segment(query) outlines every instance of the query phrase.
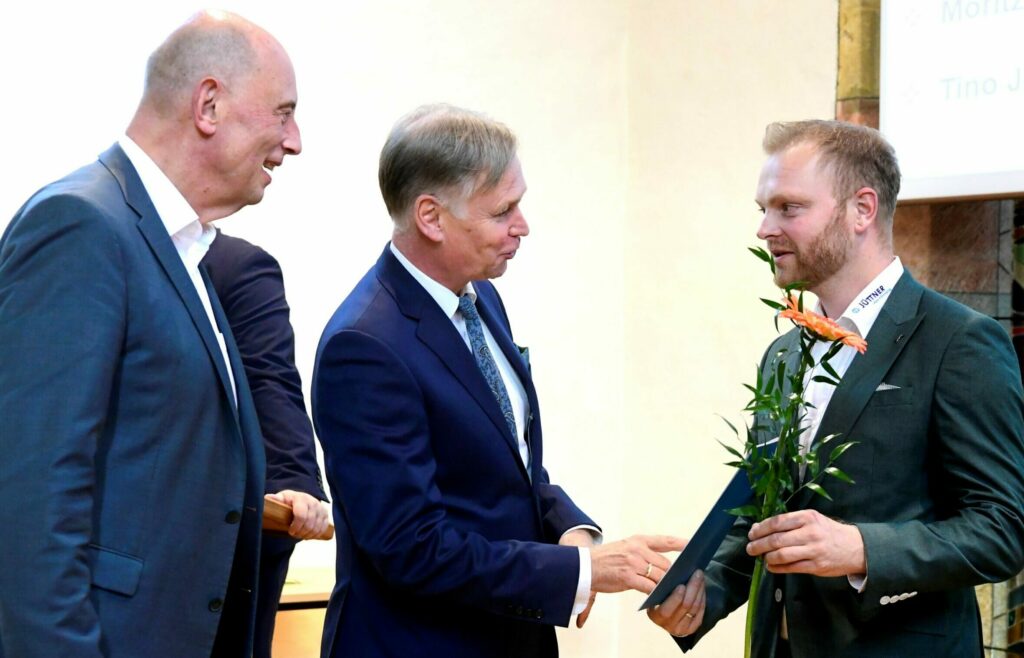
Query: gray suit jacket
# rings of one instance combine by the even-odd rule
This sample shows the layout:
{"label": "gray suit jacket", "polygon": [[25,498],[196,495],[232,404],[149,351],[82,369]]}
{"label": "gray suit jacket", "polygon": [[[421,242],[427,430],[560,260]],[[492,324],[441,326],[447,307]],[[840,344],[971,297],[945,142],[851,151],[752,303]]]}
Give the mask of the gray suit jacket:
{"label": "gray suit jacket", "polygon": [[[982,655],[979,617],[973,585],[1007,579],[1024,567],[1024,399],[1017,360],[1005,330],[998,323],[920,285],[906,272],[893,290],[867,338],[868,352],[855,358],[829,404],[815,440],[834,433],[842,435],[822,449],[850,440],[860,442],[840,457],[836,464],[854,479],[852,486],[831,478],[824,483],[834,503],[807,491],[791,502],[791,509],[815,509],[827,516],[856,524],[864,538],[869,578],[861,594],[844,578],[768,574],[759,593],[755,656],[773,656],[782,610],[785,606],[793,656],[844,657],[921,656],[959,658]],[[740,519],[707,570],[708,599],[704,625],[696,635],[678,642],[685,651],[720,619],[746,601],[754,561],[745,554],[747,522]],[[764,372],[773,367],[772,357],[783,347],[798,350],[795,330],[779,338],[765,354]]]}
{"label": "gray suit jacket", "polygon": [[252,620],[265,468],[261,438],[241,363],[215,294],[210,297],[225,338],[239,394],[236,407],[217,341],[197,293],[136,172],[117,145],[93,163],[36,193],[16,215],[0,242],[0,614],[0,653],[9,657],[209,657],[220,628],[220,656],[247,656],[251,651]]}

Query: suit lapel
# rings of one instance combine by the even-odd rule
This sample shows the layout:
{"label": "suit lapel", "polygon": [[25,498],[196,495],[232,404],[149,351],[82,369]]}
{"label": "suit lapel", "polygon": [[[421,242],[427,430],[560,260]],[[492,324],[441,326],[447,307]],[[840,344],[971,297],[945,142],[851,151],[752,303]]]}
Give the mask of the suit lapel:
{"label": "suit lapel", "polygon": [[120,183],[126,201],[140,217],[137,226],[186,308],[221,381],[222,388],[237,415],[235,404],[225,363],[205,309],[164,225],[129,160],[120,147],[116,145],[100,156],[101,161]]}
{"label": "suit lapel", "polygon": [[[533,442],[533,427],[537,416],[538,402],[531,375],[518,348],[513,341],[507,326],[503,319],[504,315],[498,306],[498,302],[488,294],[480,294],[482,286],[477,286],[477,306],[482,320],[487,326],[505,357],[511,365],[526,394],[528,403],[527,417],[523,419],[525,424],[524,436],[531,455],[531,467],[540,463],[540,455],[536,454]],[[518,445],[514,445],[516,451],[518,455]],[[538,479],[536,472],[532,480]]]}
{"label": "suit lapel", "polygon": [[423,288],[390,252],[390,248],[386,247],[377,265],[378,280],[394,297],[404,315],[418,322],[416,334],[419,340],[434,353],[486,414],[510,450],[524,478],[528,476],[522,464],[515,438],[511,436],[497,401],[482,374],[472,354],[451,321]]}
{"label": "suit lapel", "polygon": [[909,272],[904,272],[878,316],[867,337],[868,348],[865,353],[856,355],[834,392],[814,438],[815,443],[830,435],[839,435],[821,457],[823,463],[828,460],[828,454],[835,446],[847,441],[859,439],[853,431],[854,425],[885,375],[911,339],[925,315],[917,311],[923,287],[912,278]]}
{"label": "suit lapel", "polygon": [[[223,362],[223,355],[215,337],[213,339],[216,352],[211,352],[211,357],[214,361],[229,401],[237,419],[239,417],[238,398],[242,392],[240,378],[244,379],[244,369],[239,359],[230,326],[208,274],[205,265],[200,264],[199,269],[202,280],[207,292],[218,331],[223,335],[225,342],[225,351],[231,361],[231,371],[234,375],[236,392],[231,392],[230,387],[232,381]],[[200,308],[203,318],[207,316],[200,302]],[[209,322],[197,324],[208,326]],[[208,339],[204,335],[204,343]],[[211,348],[207,343],[208,352]],[[193,317],[194,323],[197,318]]]}

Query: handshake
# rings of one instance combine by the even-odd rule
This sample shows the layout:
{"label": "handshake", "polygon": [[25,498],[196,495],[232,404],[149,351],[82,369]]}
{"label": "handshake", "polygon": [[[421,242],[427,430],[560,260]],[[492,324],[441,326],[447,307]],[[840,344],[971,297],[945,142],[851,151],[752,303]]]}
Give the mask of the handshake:
{"label": "handshake", "polygon": [[[559,543],[564,545],[589,547],[591,559],[591,594],[587,607],[578,615],[576,624],[579,629],[585,624],[598,592],[614,593],[633,589],[649,595],[672,564],[662,553],[682,550],[688,542],[683,538],[665,535],[637,535],[621,540],[594,546],[593,537],[587,530],[576,529],[564,534]],[[663,603],[648,610],[649,619],[674,635],[681,636],[692,634],[701,624],[705,602],[703,573],[697,570],[686,586],[678,586]]]}

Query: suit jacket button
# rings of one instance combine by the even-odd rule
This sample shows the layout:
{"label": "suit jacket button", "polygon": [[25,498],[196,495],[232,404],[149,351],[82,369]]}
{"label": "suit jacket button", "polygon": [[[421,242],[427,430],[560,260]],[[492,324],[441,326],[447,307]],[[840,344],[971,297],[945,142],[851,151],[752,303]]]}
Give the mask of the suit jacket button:
{"label": "suit jacket button", "polygon": [[774,593],[774,598],[777,603],[782,601],[783,595],[781,588],[777,588]]}
{"label": "suit jacket button", "polygon": [[543,618],[543,613],[541,609],[538,609],[535,613],[535,619],[539,620]]}
{"label": "suit jacket button", "polygon": [[241,518],[241,514],[236,510],[231,510],[226,514],[225,518],[225,522],[229,524],[237,524]]}
{"label": "suit jacket button", "polygon": [[516,615],[522,616],[524,611],[522,606],[521,605],[516,607],[515,611]]}
{"label": "suit jacket button", "polygon": [[212,612],[216,612],[220,611],[223,605],[222,599],[218,598],[214,598],[209,602],[208,609]]}

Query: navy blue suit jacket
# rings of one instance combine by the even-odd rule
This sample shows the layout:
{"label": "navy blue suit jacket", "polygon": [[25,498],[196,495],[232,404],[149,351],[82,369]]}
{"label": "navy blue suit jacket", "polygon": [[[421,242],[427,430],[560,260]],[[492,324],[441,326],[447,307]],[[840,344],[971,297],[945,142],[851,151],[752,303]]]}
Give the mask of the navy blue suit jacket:
{"label": "navy blue suit jacket", "polygon": [[242,366],[215,295],[210,299],[225,339],[239,394],[236,406],[216,337],[193,284],[132,165],[116,145],[95,162],[40,190],[15,216],[0,243],[0,515],[0,655],[21,656],[198,658],[210,656],[220,626],[219,655],[246,656],[250,651],[265,465],[261,440]]}
{"label": "navy blue suit jacket", "polygon": [[244,240],[219,232],[202,262],[216,291],[238,346],[259,419],[264,441],[267,468],[266,493],[276,493],[285,489],[300,491],[326,501],[316,458],[312,426],[306,411],[299,374],[295,366],[294,333],[289,320],[290,310],[286,299],[282,272],[276,260],[263,249]]}
{"label": "navy blue suit jacket", "polygon": [[537,397],[527,365],[513,341],[506,313],[492,284],[475,281],[478,310],[522,382],[531,405],[527,435],[532,457],[529,477],[497,403],[464,340],[434,301],[387,249],[349,295],[327,325],[318,350],[313,385],[314,422],[325,453],[326,471],[333,495],[338,542],[337,583],[328,608],[322,652],[324,657],[433,656],[557,656],[553,625],[568,624],[579,573],[578,549],[554,545],[571,526],[593,524],[549,478],[542,466],[543,449]]}

